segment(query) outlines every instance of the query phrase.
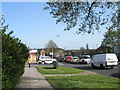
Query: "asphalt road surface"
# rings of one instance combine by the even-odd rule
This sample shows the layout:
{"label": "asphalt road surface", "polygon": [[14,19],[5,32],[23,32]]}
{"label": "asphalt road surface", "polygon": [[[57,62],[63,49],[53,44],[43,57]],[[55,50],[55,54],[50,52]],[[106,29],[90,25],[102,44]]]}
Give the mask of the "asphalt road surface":
{"label": "asphalt road surface", "polygon": [[98,68],[94,68],[90,66],[92,65],[88,64],[73,64],[62,62],[60,62],[59,65],[61,66],[75,68],[85,70],[86,70],[97,73],[103,75],[111,77],[120,78],[120,70],[117,68],[120,67],[120,62],[118,66],[114,66],[114,68],[113,69],[109,68],[102,68],[104,69]]}

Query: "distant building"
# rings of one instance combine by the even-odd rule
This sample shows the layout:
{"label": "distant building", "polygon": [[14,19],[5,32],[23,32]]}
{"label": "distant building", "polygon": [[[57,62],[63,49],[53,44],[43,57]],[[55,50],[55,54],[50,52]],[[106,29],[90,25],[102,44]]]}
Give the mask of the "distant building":
{"label": "distant building", "polygon": [[37,61],[37,50],[30,50],[29,52],[29,56],[28,60],[32,63],[36,63]]}
{"label": "distant building", "polygon": [[42,49],[40,52],[40,56],[45,56],[45,50]]}
{"label": "distant building", "polygon": [[32,63],[37,63],[37,61],[38,61],[40,56],[45,56],[46,54],[46,53],[45,49],[30,49],[29,51],[29,55],[28,60]]}
{"label": "distant building", "polygon": [[120,43],[113,45],[114,49],[114,53],[116,54],[120,62]]}
{"label": "distant building", "polygon": [[65,50],[58,50],[56,54],[57,57],[61,57],[65,56],[64,51]]}
{"label": "distant building", "polygon": [[66,50],[64,51],[65,55],[65,56],[69,56],[70,55],[71,57],[72,53],[70,50]]}
{"label": "distant building", "polygon": [[89,55],[91,55],[91,56],[96,54],[96,49],[89,49]]}
{"label": "distant building", "polygon": [[100,54],[107,53],[112,53],[113,52],[113,48],[108,46],[102,46],[102,45],[96,49],[96,54]]}
{"label": "distant building", "polygon": [[105,49],[106,49],[105,46],[101,46],[96,49],[96,54],[101,54],[106,52]]}

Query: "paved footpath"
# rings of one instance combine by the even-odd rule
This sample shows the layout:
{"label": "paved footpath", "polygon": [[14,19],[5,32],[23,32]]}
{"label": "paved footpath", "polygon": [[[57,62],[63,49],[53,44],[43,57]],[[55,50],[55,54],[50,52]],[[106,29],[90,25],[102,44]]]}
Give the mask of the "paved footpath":
{"label": "paved footpath", "polygon": [[26,64],[25,69],[25,71],[22,77],[21,76],[21,81],[18,85],[17,84],[15,88],[22,88],[20,89],[25,88],[32,88],[30,89],[34,88],[38,88],[46,90],[45,89],[47,90],[49,88],[51,90],[55,90],[53,88],[48,82],[45,78],[46,77],[42,74],[40,74],[34,66],[28,67]]}
{"label": "paved footpath", "polygon": [[48,82],[45,78],[45,76],[65,76],[80,75],[89,75],[96,74],[98,73],[89,72],[91,71],[86,71],[82,73],[78,74],[54,74],[44,75],[39,73],[35,67],[35,65],[31,65],[31,67],[30,67],[27,65],[25,65],[25,71],[22,77],[21,76],[21,81],[17,86],[16,84],[15,90],[17,87],[17,89],[21,88],[20,89],[30,88],[28,89],[33,89],[37,88],[35,89],[49,90],[55,90]]}

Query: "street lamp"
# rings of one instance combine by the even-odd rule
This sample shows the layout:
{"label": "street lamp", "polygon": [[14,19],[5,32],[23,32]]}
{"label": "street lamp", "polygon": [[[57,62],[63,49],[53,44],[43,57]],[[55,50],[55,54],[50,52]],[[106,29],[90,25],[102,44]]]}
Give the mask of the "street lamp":
{"label": "street lamp", "polygon": [[51,48],[52,50],[50,53],[50,54],[52,57],[53,59],[54,53],[53,47]]}

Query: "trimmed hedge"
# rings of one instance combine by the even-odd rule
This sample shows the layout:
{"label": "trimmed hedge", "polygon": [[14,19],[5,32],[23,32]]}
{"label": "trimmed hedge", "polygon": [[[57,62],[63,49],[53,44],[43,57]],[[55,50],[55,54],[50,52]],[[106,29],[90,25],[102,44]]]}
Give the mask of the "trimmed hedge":
{"label": "trimmed hedge", "polygon": [[5,26],[2,30],[1,32],[2,36],[2,88],[13,88],[18,82],[20,77],[24,72],[24,66],[26,61],[28,57],[28,49],[26,45],[22,43],[19,39],[14,37],[15,36],[11,36],[11,34],[14,32],[12,31],[7,34],[6,33],[7,26]]}

